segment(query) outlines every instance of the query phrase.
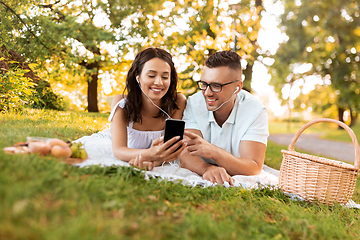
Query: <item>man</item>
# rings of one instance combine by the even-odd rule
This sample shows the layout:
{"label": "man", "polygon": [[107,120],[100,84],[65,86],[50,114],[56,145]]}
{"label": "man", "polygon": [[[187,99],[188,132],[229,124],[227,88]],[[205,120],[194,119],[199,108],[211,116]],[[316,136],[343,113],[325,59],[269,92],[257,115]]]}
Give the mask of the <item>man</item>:
{"label": "man", "polygon": [[227,182],[233,185],[234,179],[230,176],[237,175],[256,175],[261,173],[265,155],[268,133],[267,111],[260,101],[242,88],[243,84],[242,78],[241,57],[234,51],[221,51],[213,54],[205,61],[205,66],[198,86],[201,91],[188,98],[183,118],[186,122],[185,132],[186,148],[180,156],[181,166],[199,174],[206,180],[220,184]]}

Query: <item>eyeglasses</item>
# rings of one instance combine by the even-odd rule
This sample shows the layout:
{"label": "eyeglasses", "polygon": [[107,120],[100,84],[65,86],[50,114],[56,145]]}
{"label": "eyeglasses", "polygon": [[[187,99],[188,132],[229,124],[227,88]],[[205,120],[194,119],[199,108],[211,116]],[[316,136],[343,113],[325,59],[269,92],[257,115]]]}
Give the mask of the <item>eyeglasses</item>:
{"label": "eyeglasses", "polygon": [[204,91],[208,88],[206,87],[210,87],[210,90],[213,92],[220,92],[222,91],[222,87],[229,84],[240,81],[238,80],[233,81],[228,83],[223,84],[215,83],[211,83],[209,84],[203,81],[198,81],[197,83],[198,87],[200,90],[204,90]]}

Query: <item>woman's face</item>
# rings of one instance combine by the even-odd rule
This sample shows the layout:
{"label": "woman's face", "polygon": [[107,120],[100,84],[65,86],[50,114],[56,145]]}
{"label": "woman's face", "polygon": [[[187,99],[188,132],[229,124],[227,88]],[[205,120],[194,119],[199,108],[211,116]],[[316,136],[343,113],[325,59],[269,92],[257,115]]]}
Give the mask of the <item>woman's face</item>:
{"label": "woman's face", "polygon": [[141,74],[138,79],[142,90],[146,93],[150,99],[155,100],[160,100],[167,92],[170,86],[171,80],[171,69],[169,64],[165,61],[159,58],[153,58],[145,63]]}

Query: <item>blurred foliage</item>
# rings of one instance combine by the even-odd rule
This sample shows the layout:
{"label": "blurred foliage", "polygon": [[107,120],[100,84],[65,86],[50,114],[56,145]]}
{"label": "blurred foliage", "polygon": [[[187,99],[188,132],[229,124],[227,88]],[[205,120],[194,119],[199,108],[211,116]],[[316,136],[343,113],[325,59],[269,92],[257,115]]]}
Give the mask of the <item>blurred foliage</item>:
{"label": "blurred foliage", "polygon": [[[15,61],[12,61],[9,69],[2,69],[0,72],[0,83],[1,81],[0,90],[0,112],[17,111],[21,111],[25,105],[28,105],[35,101],[39,102],[39,99],[33,96],[36,92],[34,88],[36,84],[32,82],[29,78],[23,76],[28,70],[24,70],[20,68]],[[4,58],[0,58],[0,61],[4,60]]]}
{"label": "blurred foliage", "polygon": [[29,65],[23,61],[22,57],[13,51],[10,51],[0,42],[0,74],[1,80],[0,91],[1,95],[0,108],[2,112],[11,111],[21,111],[24,106],[29,106],[33,108],[42,108],[60,110],[64,109],[62,98],[55,94],[51,88],[48,82],[44,81],[34,74],[31,68],[36,67],[34,63]]}
{"label": "blurred foliage", "polygon": [[[281,44],[275,56],[275,62],[270,68],[272,78],[270,82],[275,88],[276,92],[282,97],[282,88],[304,80],[306,76],[315,75],[319,76],[325,81],[330,80],[332,85],[322,84],[317,87],[316,93],[330,89],[331,96],[328,101],[324,95],[313,95],[306,97],[304,94],[300,96],[302,102],[307,106],[330,111],[335,104],[338,109],[349,109],[355,114],[360,111],[360,73],[358,68],[360,60],[360,27],[360,16],[359,2],[354,0],[344,1],[337,1],[333,0],[325,1],[318,1],[304,0],[300,1],[286,0],[280,0],[284,5],[284,12],[281,16],[280,28],[287,36],[287,40]],[[315,107],[315,102],[312,97],[320,97],[326,101]],[[312,67],[303,71],[300,69],[310,63]],[[339,119],[343,118],[342,117],[339,110]]]}
{"label": "blurred foliage", "polygon": [[[246,0],[239,3],[237,8],[232,10],[227,1],[223,0],[219,1],[208,0],[204,1],[163,1],[110,0],[106,1],[78,0],[57,1],[39,0],[0,0],[0,35],[2,42],[6,43],[7,47],[15,50],[30,62],[38,63],[37,74],[42,78],[48,80],[58,93],[69,93],[70,97],[64,101],[76,102],[69,107],[83,109],[91,107],[91,111],[96,111],[99,99],[100,106],[106,104],[108,95],[119,93],[123,90],[126,72],[136,53],[145,47],[154,46],[166,49],[173,54],[178,70],[180,82],[179,87],[181,92],[188,96],[197,91],[195,80],[199,80],[205,58],[217,51],[230,49],[235,34],[233,30],[236,25],[237,42],[236,49],[245,61],[244,72],[246,79],[245,84],[249,89],[252,75],[252,66],[262,52],[257,42],[257,38],[260,27],[261,13],[263,9],[261,0],[254,1]],[[84,102],[83,96],[87,96],[88,104]]]}

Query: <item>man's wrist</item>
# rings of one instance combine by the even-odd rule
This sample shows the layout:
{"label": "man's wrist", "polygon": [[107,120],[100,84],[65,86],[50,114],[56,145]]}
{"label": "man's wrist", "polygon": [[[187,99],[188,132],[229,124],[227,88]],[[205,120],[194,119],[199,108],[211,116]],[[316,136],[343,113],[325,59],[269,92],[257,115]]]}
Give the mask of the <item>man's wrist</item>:
{"label": "man's wrist", "polygon": [[217,167],[213,165],[208,163],[204,162],[205,163],[207,164],[205,165],[203,173],[201,174],[202,176],[208,171],[213,168],[215,168]]}
{"label": "man's wrist", "polygon": [[215,164],[218,164],[219,166],[218,160],[222,158],[222,155],[227,154],[227,152],[219,147],[215,145],[211,144],[212,145],[211,148],[210,155],[209,159],[211,159],[217,163]]}

